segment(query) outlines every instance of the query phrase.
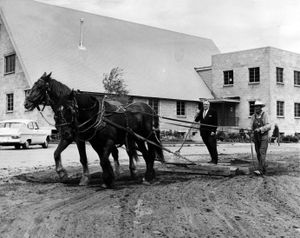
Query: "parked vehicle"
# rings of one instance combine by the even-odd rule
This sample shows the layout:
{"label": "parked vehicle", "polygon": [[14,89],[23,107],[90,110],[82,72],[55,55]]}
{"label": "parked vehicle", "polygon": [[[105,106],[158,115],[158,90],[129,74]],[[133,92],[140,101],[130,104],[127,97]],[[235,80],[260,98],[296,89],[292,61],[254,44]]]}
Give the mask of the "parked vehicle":
{"label": "parked vehicle", "polygon": [[16,149],[20,149],[21,147],[25,149],[29,148],[30,145],[40,145],[44,148],[47,148],[50,140],[51,132],[51,128],[47,129],[41,129],[36,121],[27,119],[14,119],[10,120],[0,121],[0,146],[15,146]]}

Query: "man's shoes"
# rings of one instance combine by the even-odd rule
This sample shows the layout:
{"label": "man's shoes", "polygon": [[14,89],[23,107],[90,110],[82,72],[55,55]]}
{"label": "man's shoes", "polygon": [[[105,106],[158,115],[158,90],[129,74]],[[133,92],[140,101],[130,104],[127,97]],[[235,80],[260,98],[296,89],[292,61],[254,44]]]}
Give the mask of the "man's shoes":
{"label": "man's shoes", "polygon": [[258,170],[253,171],[254,174],[258,176],[263,176],[263,175],[262,171]]}
{"label": "man's shoes", "polygon": [[216,165],[218,162],[213,161],[210,161],[207,163],[214,164]]}

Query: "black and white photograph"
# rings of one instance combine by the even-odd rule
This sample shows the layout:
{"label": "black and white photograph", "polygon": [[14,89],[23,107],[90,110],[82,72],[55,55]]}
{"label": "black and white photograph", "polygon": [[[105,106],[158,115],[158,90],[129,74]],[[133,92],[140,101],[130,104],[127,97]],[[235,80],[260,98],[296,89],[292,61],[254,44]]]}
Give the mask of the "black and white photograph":
{"label": "black and white photograph", "polygon": [[213,238],[217,237],[232,238],[300,238],[300,103],[300,2],[294,0],[88,0],[0,0],[0,238],[85,238],[89,237],[118,238]]}

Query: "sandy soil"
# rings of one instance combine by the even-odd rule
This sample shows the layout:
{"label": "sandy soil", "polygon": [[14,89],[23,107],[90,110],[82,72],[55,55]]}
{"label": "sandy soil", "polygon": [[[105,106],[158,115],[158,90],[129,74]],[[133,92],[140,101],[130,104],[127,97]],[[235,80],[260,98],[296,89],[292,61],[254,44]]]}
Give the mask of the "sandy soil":
{"label": "sandy soil", "polygon": [[[30,168],[25,166],[23,170],[18,167],[0,168],[0,237],[132,237],[300,237],[300,188],[299,147],[287,145],[271,147],[268,159],[270,166],[268,176],[260,177],[248,175],[230,177],[208,176],[178,172],[161,172],[162,164],[156,164],[157,174],[157,180],[153,185],[147,186],[142,183],[144,164],[139,162],[139,180],[130,180],[127,163],[122,163],[122,172],[116,183],[116,188],[112,190],[102,189],[101,172],[97,160],[90,162],[92,177],[91,184],[87,187],[78,186],[81,170],[80,164],[65,163],[70,177],[65,183],[59,181],[53,167],[45,164]],[[219,146],[220,162],[238,160],[251,168],[252,164],[248,146],[244,147],[248,150],[243,152],[242,147],[225,145]],[[208,155],[203,153],[200,159],[199,152],[206,149],[202,147],[183,147],[182,154],[193,160],[208,161]],[[3,156],[10,151],[2,151]]]}

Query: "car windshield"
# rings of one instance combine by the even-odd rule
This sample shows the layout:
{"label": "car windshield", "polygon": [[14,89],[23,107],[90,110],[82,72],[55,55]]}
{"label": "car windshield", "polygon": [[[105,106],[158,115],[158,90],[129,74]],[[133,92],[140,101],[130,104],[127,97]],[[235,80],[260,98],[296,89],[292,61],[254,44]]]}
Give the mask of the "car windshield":
{"label": "car windshield", "polygon": [[4,123],[0,123],[0,128],[20,128],[24,126],[26,124],[19,122],[2,122]]}

